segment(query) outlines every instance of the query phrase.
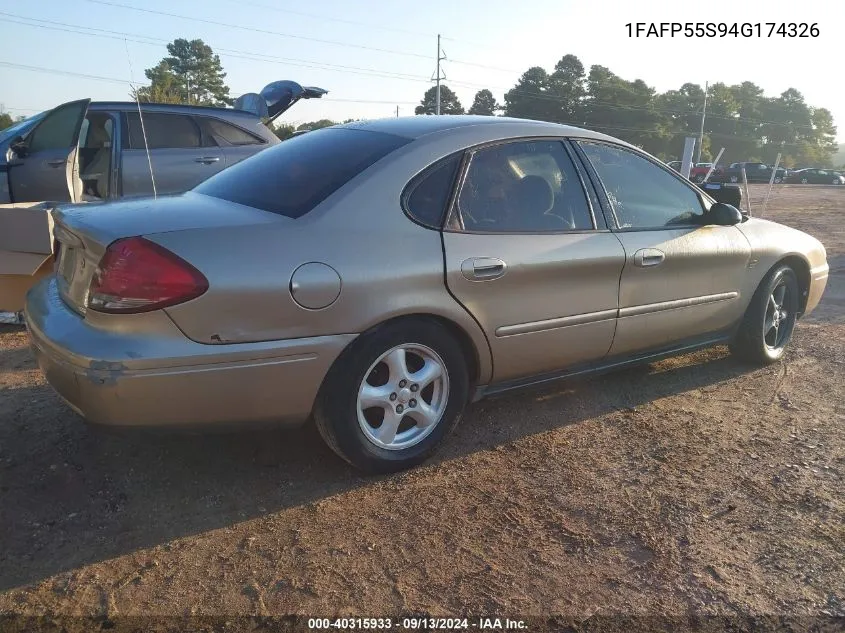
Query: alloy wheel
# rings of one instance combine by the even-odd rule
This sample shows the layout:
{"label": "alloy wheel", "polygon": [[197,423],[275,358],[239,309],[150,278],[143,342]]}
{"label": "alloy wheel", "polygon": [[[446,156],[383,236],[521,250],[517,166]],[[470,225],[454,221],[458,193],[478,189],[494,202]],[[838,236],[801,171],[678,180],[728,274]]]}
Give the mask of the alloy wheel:
{"label": "alloy wheel", "polygon": [[428,436],[442,419],[448,402],[449,390],[449,378],[445,363],[433,349],[419,344],[403,344],[394,347],[381,355],[368,369],[358,389],[357,414],[360,427],[366,438],[381,449],[400,450],[416,445]]}
{"label": "alloy wheel", "polygon": [[790,299],[788,295],[790,291],[785,281],[781,280],[771,293],[766,307],[763,326],[763,332],[765,344],[769,349],[776,350],[782,347],[786,342],[790,334],[791,324],[795,316],[787,311],[786,306]]}

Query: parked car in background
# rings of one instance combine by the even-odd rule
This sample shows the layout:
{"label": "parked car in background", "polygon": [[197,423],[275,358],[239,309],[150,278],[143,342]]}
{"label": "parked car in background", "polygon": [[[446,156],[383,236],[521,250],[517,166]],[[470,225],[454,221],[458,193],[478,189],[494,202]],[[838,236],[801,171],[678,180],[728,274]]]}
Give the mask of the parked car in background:
{"label": "parked car in background", "polygon": [[679,173],[682,165],[682,161],[671,161],[666,163],[670,168]]}
{"label": "parked car in background", "polygon": [[798,318],[817,306],[829,275],[825,249],[815,238],[786,226],[743,215],[736,207],[717,201],[652,156],[613,137],[567,126],[499,117],[432,116],[349,123],[296,136],[215,175],[187,194],[96,206],[74,205],[53,211],[59,249],[56,272],[28,292],[25,317],[35,354],[49,382],[74,409],[94,422],[118,425],[207,425],[273,421],[297,424],[312,418],[329,446],[347,461],[366,471],[392,471],[416,465],[430,455],[457,423],[468,402],[510,389],[637,363],[726,342],[740,359],[767,364],[781,359]]}
{"label": "parked car in background", "polygon": [[[697,183],[701,183],[710,171],[713,163],[708,162],[704,162],[700,163],[696,163],[691,169],[690,174],[690,180]],[[716,166],[711,175],[711,180],[715,180],[722,175],[724,168],[720,166]]]}
{"label": "parked car in background", "polygon": [[[738,162],[730,164],[719,176],[718,180],[725,182],[737,183],[742,181],[742,177],[741,173],[743,168],[745,169],[747,181],[753,183],[770,182],[773,167],[762,163],[750,162]],[[778,183],[782,182],[786,175],[786,169],[779,167],[775,175],[774,182]]]}
{"label": "parked car in background", "polygon": [[251,93],[240,97],[233,108],[141,103],[131,102],[96,102],[86,99],[66,103],[5,130],[0,138],[0,203],[43,201],[83,202],[152,195],[154,190],[161,195],[184,192],[227,167],[279,142],[278,137],[261,121],[274,119],[301,99],[318,98],[328,91],[319,88],[303,87],[292,81],[279,81],[267,85],[260,94]]}
{"label": "parked car in background", "polygon": [[787,176],[787,182],[805,184],[828,184],[841,185],[845,184],[845,177],[833,170],[829,170],[812,168],[808,168],[793,172]]}

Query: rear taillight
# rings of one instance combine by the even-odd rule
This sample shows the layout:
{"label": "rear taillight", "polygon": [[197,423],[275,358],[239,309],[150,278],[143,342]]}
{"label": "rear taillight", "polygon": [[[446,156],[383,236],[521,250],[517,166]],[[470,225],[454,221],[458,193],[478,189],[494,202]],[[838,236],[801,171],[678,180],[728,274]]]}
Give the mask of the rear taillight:
{"label": "rear taillight", "polygon": [[86,307],[96,311],[111,313],[133,313],[146,312],[182,303],[202,295],[208,288],[208,282],[204,275],[187,262],[168,250],[142,237],[119,239],[109,245],[91,281]]}

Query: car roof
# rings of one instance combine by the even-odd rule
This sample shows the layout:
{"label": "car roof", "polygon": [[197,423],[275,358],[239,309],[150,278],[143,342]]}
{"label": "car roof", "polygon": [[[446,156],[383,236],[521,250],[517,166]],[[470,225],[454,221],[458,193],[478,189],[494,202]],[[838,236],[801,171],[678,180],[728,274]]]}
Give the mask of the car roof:
{"label": "car roof", "polygon": [[549,122],[507,117],[470,115],[441,115],[433,116],[397,117],[380,119],[356,121],[336,126],[340,128],[368,130],[414,139],[430,134],[474,126],[489,126],[491,139],[499,133],[508,135],[541,136],[574,136],[619,141],[609,136],[581,128]]}
{"label": "car roof", "polygon": [[[231,115],[231,114],[255,116],[252,112],[226,107],[205,106],[181,104],[167,104],[142,102],[141,106],[143,110],[154,111],[179,111],[187,114],[191,113],[196,114],[209,114],[214,113]],[[134,101],[92,101],[89,105],[89,109],[98,110],[136,110],[138,107],[138,103]]]}

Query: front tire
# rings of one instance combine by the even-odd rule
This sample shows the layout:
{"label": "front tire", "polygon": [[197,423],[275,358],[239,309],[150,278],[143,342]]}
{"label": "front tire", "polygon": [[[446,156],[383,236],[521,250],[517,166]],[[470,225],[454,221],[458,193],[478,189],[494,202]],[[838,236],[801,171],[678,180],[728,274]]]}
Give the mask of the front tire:
{"label": "front tire", "polygon": [[796,274],[788,265],[781,265],[768,274],[754,294],[735,338],[730,347],[732,353],[743,360],[753,363],[763,365],[775,362],[782,357],[791,338],[797,318],[799,290]]}
{"label": "front tire", "polygon": [[338,455],[357,468],[368,473],[395,472],[415,466],[428,458],[458,422],[468,400],[469,374],[460,343],[446,327],[434,320],[415,319],[392,322],[361,335],[337,360],[327,375],[315,404],[314,417],[318,430],[326,442]]}

